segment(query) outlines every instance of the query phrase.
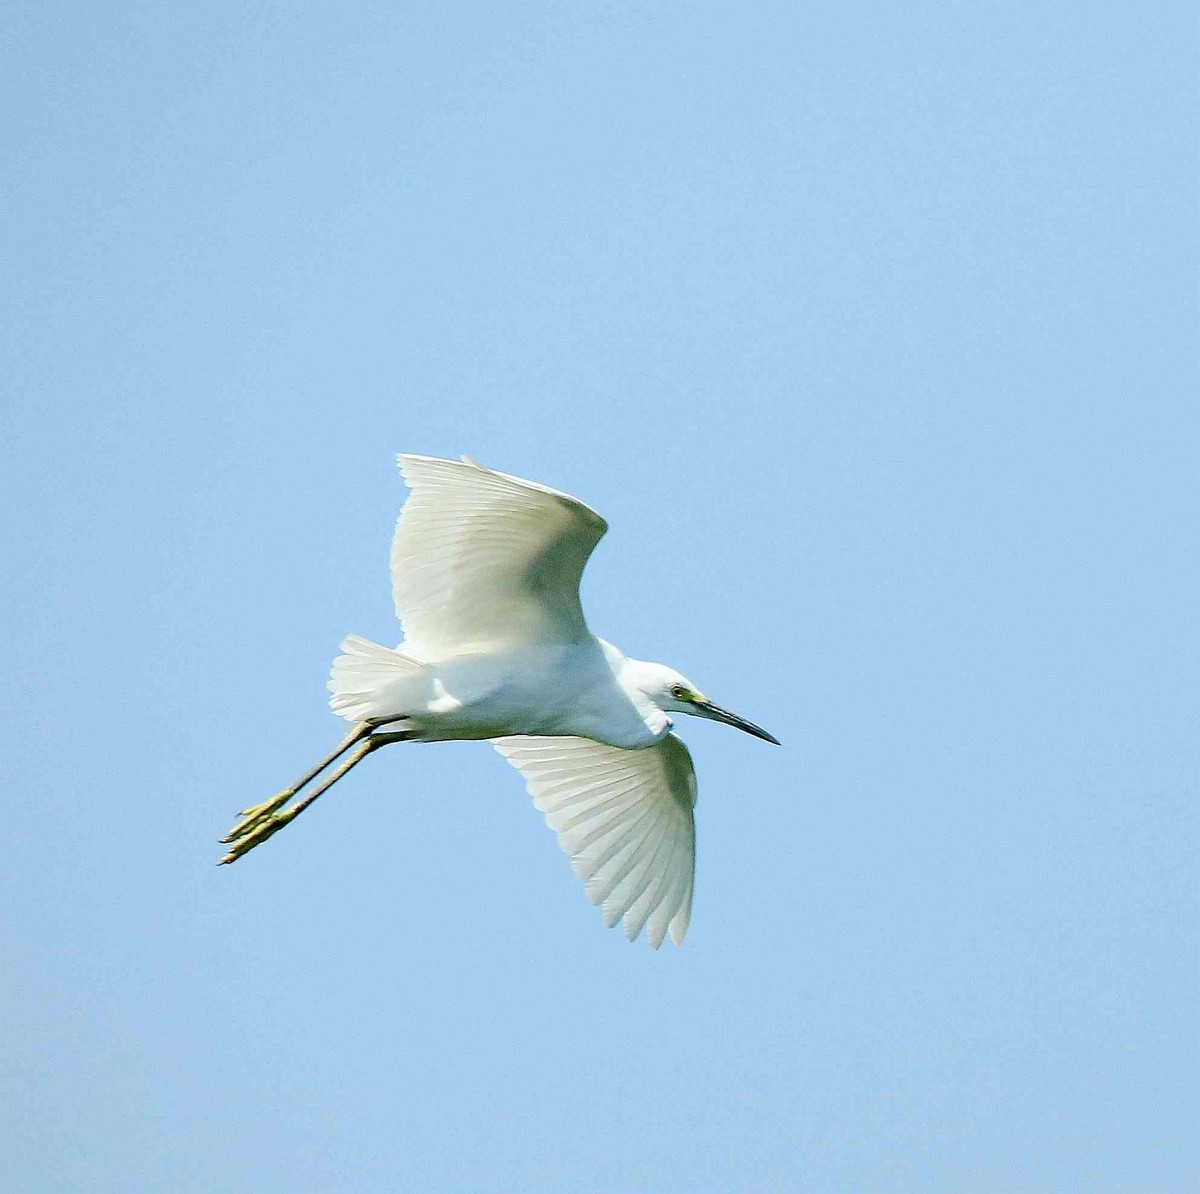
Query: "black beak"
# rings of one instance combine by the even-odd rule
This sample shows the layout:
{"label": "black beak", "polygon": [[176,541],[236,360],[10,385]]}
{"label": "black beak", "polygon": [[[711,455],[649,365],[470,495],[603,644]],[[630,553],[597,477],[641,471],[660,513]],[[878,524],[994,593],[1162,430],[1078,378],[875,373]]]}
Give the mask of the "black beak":
{"label": "black beak", "polygon": [[724,723],[732,726],[770,743],[777,745],[782,745],[775,737],[757,725],[730,712],[708,701],[696,702],[697,708],[701,715]]}

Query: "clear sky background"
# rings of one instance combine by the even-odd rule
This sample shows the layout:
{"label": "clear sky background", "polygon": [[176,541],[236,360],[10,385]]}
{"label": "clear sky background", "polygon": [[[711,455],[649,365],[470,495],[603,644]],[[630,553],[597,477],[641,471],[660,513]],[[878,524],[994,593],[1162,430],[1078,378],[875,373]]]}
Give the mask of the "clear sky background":
{"label": "clear sky background", "polygon": [[[1192,6],[1037,3],[979,4],[10,4],[3,7],[2,541],[4,858],[0,1154],[6,1190],[54,1194],[472,1191],[1135,1192],[1197,1189],[1197,559],[1196,44]],[[653,952],[603,928],[513,771],[484,744],[397,748],[371,760],[301,821],[232,869],[214,866],[235,811],[274,792],[342,733],[324,704],[327,666],[345,632],[396,642],[386,566],[402,450],[479,459],[580,495],[612,523],[584,581],[592,628],[636,654],[664,660],[784,740],[782,750],[703,722],[683,725],[700,775],[698,897],[687,946]]]}

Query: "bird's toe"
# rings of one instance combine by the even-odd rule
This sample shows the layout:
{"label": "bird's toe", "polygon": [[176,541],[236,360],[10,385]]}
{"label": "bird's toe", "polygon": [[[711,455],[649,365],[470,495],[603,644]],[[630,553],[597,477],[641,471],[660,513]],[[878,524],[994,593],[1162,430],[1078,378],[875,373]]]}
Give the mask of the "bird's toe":
{"label": "bird's toe", "polygon": [[245,838],[271,817],[289,800],[296,794],[292,789],[286,789],[261,804],[243,810],[239,815],[243,818],[220,840],[221,844],[228,844]]}
{"label": "bird's toe", "polygon": [[233,843],[232,848],[220,859],[220,865],[232,863],[266,840],[290,822],[299,808],[294,808],[272,812],[259,816],[254,824],[244,827],[240,826],[222,841],[222,845]]}

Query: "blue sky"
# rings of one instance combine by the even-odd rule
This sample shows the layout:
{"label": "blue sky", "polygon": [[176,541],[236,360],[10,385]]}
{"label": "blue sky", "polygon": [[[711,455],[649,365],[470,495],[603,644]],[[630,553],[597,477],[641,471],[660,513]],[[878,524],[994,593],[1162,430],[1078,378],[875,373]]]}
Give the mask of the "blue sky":
{"label": "blue sky", "polygon": [[[51,1192],[666,1191],[1176,1192],[1200,1183],[1197,1131],[1196,327],[1195,20],[1185,6],[975,5],[230,5],[7,5],[3,31],[5,241],[2,405],[5,835],[0,1146],[9,1190]],[[275,791],[337,738],[323,683],[342,634],[397,641],[385,568],[402,451],[473,457],[580,495],[611,521],[583,588],[593,628],[632,653],[666,661],[784,740],[780,750],[711,724],[684,726],[700,775],[698,892],[688,944],[656,953],[604,930],[511,769],[482,744],[397,748],[373,759],[296,825],[232,869],[214,866],[233,812]]]}

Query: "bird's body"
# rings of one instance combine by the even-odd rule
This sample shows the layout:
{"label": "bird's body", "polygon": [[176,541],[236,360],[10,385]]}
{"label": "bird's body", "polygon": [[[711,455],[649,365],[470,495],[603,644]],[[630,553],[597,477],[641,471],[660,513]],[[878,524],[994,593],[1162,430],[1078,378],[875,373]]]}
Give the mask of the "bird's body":
{"label": "bird's body", "polygon": [[594,637],[579,643],[530,645],[422,660],[403,643],[395,652],[353,636],[343,643],[344,654],[335,660],[330,683],[333,709],[354,722],[376,717],[413,733],[413,741],[488,740],[512,734],[516,727],[531,736],[580,736],[623,749],[650,748],[668,732],[671,722],[636,685],[640,661],[630,661],[614,646]]}
{"label": "bird's body", "polygon": [[[610,925],[621,919],[631,940],[644,928],[656,948],[667,931],[681,944],[690,916],[694,854],[695,779],[689,754],[672,730],[672,711],[728,722],[772,742],[770,734],[711,703],[684,676],[662,664],[632,659],[590,632],[579,604],[579,581],[588,557],[607,527],[600,515],[567,494],[474,464],[402,455],[401,470],[412,491],[397,526],[391,555],[394,595],[406,637],[395,651],[353,635],[344,641],[329,681],[332,709],[356,726],[340,747],[288,790],[248,811],[226,840],[235,844],[222,861],[230,863],[278,830],[374,748],[396,741],[489,740],[524,775],[528,788]],[[354,752],[303,801],[283,810],[295,794],[353,746]]]}

